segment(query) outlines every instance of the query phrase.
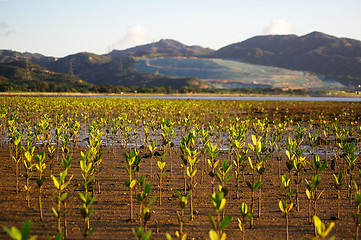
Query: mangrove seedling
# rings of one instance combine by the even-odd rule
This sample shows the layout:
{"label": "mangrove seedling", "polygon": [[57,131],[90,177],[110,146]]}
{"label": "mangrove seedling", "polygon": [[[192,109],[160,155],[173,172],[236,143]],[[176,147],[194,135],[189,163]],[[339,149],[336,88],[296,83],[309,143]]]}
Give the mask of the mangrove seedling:
{"label": "mangrove seedling", "polygon": [[[69,193],[65,192],[64,191],[69,184],[73,176],[73,175],[70,177],[68,181],[66,181],[67,173],[67,169],[63,171],[60,174],[59,178],[57,178],[53,175],[51,175],[52,180],[53,178],[54,185],[56,189],[57,190],[55,194],[53,194],[54,198],[57,203],[57,210],[53,207],[52,210],[58,221],[57,226],[57,228],[58,232],[62,232],[61,229],[61,216],[63,215],[65,220],[65,213],[66,209],[65,208],[62,212],[61,208],[61,204],[62,202],[65,207],[65,202],[69,199],[70,195]],[[66,230],[66,226],[64,226],[64,236],[66,236]],[[66,223],[66,220],[63,221]]]}
{"label": "mangrove seedling", "polygon": [[289,228],[288,230],[289,222],[289,214],[293,207],[293,203],[289,203],[283,200],[280,200],[279,203],[279,207],[281,211],[285,214],[286,224],[286,240],[290,239],[289,238]]}
{"label": "mangrove seedling", "polygon": [[44,161],[45,159],[45,153],[43,152],[39,152],[41,153],[37,155],[36,154],[34,158],[36,162],[36,167],[39,173],[39,177],[36,181],[37,184],[39,188],[39,203],[40,219],[43,220],[42,201],[42,187],[44,183],[45,179],[45,178],[43,175],[43,173],[46,167],[46,165]]}
{"label": "mangrove seedling", "polygon": [[227,215],[223,218],[221,220],[221,211],[222,213],[225,207],[226,201],[223,191],[219,193],[214,193],[210,196],[213,208],[217,214],[216,219],[209,213],[208,215],[212,228],[209,233],[210,239],[213,240],[222,240],[226,239],[226,233],[223,232],[224,230],[232,220],[232,216],[231,215]]}
{"label": "mangrove seedling", "polygon": [[151,230],[149,230],[145,232],[146,231],[142,228],[144,227],[139,227],[136,231],[133,227],[132,231],[136,240],[149,240],[151,236]]}
{"label": "mangrove seedling", "polygon": [[83,234],[84,240],[86,240],[88,236],[90,236],[95,230],[95,228],[91,228],[90,230],[89,223],[89,218],[93,211],[92,205],[96,198],[96,195],[92,197],[91,198],[91,194],[88,192],[84,194],[83,193],[79,193],[79,197],[82,204],[82,208],[81,206],[80,211],[82,217],[84,220],[84,230]]}
{"label": "mangrove seedling", "polygon": [[24,161],[24,166],[26,171],[24,175],[24,176],[26,180],[26,185],[24,186],[26,191],[26,194],[27,206],[30,207],[30,192],[31,188],[30,183],[30,178],[31,178],[33,174],[32,169],[35,165],[33,162],[33,160],[35,147],[34,145],[33,147],[29,141],[26,148],[24,148],[25,152],[24,153],[25,158]]}
{"label": "mangrove seedling", "polygon": [[359,227],[361,223],[360,204],[361,206],[361,189],[358,189],[358,187],[355,181],[353,181],[353,182],[355,186],[355,190],[356,190],[354,194],[354,202],[356,206],[356,210],[354,213],[351,209],[351,213],[355,224],[355,239],[358,239],[359,231]]}
{"label": "mangrove seedling", "polygon": [[217,156],[218,156],[219,150],[217,150],[217,145],[215,144],[214,146],[210,141],[207,145],[208,150],[208,154],[210,158],[209,160],[208,158],[208,164],[211,169],[210,173],[209,171],[209,176],[211,177],[212,191],[213,194],[214,192],[214,177],[216,176],[216,172],[218,164],[219,164],[219,160],[216,160]]}
{"label": "mangrove seedling", "polygon": [[[149,220],[150,220],[151,214],[148,207],[153,203],[156,198],[154,195],[148,202],[148,197],[150,196],[151,188],[150,182],[148,181],[144,186],[141,192],[137,194],[137,199],[140,205],[139,214],[140,220],[143,221],[143,226],[146,231],[147,229],[146,225]],[[142,175],[141,178],[144,178],[144,175]]]}
{"label": "mangrove seedling", "polygon": [[133,220],[134,217],[133,212],[133,190],[132,190],[136,183],[136,179],[132,179],[132,177],[136,170],[137,170],[135,166],[137,161],[140,161],[139,150],[135,149],[131,151],[130,154],[124,153],[123,152],[123,156],[125,159],[127,164],[126,166],[126,170],[128,174],[129,177],[128,178],[125,182],[126,187],[130,188],[129,189],[130,203],[130,220]]}
{"label": "mangrove seedling", "polygon": [[16,173],[15,171],[16,177],[16,191],[18,194],[19,190],[19,163],[22,157],[21,156],[23,149],[21,143],[22,140],[24,136],[23,131],[20,131],[14,127],[13,127],[9,129],[9,139],[12,158],[15,163],[16,167]]}
{"label": "mangrove seedling", "polygon": [[21,228],[21,229],[16,228],[18,227],[12,226],[9,230],[9,228],[4,226],[3,229],[9,236],[11,239],[16,240],[36,240],[37,236],[31,236],[30,234],[32,225],[32,221],[27,219]]}
{"label": "mangrove seedling", "polygon": [[312,201],[313,215],[317,215],[317,202],[321,197],[322,194],[324,190],[322,190],[319,194],[317,191],[319,186],[321,182],[321,178],[320,175],[316,174],[317,175],[312,175],[311,182],[308,182],[306,178],[305,180],[306,184],[306,193],[308,200],[308,213],[309,223],[311,223],[311,214],[310,209],[311,203]]}
{"label": "mangrove seedling", "polygon": [[162,190],[162,183],[165,173],[165,166],[166,164],[165,159],[166,155],[164,153],[161,158],[157,156],[158,159],[157,164],[158,167],[160,172],[156,174],[159,180],[159,206],[161,206],[162,202],[162,194],[161,196]]}
{"label": "mangrove seedling", "polygon": [[346,183],[344,183],[344,177],[341,171],[337,174],[333,174],[335,180],[333,184],[334,186],[337,190],[337,215],[336,219],[340,219],[340,190],[346,186]]}
{"label": "mangrove seedling", "polygon": [[[326,228],[325,224],[320,220],[318,216],[314,215],[316,216],[313,216],[314,226],[317,232],[317,236],[312,237],[310,240],[326,240],[330,232],[334,226],[336,224],[333,222],[331,222],[329,226]],[[333,240],[336,238],[333,236],[329,238],[329,240]]]}
{"label": "mangrove seedling", "polygon": [[187,168],[187,175],[190,179],[190,184],[188,184],[188,188],[190,189],[190,205],[191,217],[192,221],[194,217],[193,206],[193,198],[194,190],[197,184],[197,183],[194,182],[194,178],[197,172],[197,168],[195,168],[195,164],[199,162],[201,160],[197,158],[197,155],[200,153],[195,149],[186,147],[187,155],[187,157],[189,165]]}
{"label": "mangrove seedling", "polygon": [[184,212],[187,206],[187,201],[190,194],[190,192],[188,192],[185,196],[181,195],[179,191],[175,190],[174,191],[174,192],[177,196],[179,200],[179,204],[181,208],[181,212],[177,211],[176,212],[178,222],[180,226],[179,229],[179,231],[176,231],[176,237],[180,240],[185,240],[187,237],[187,233],[186,235],[183,231],[183,228],[184,224],[188,222],[190,216],[186,216],[185,217]]}
{"label": "mangrove seedling", "polygon": [[243,203],[241,205],[240,211],[241,209],[241,218],[237,218],[238,222],[238,226],[240,230],[242,233],[242,239],[244,240],[245,238],[245,226],[246,222],[250,220],[253,216],[253,214],[252,213],[248,213],[247,204]]}
{"label": "mangrove seedling", "polygon": [[150,177],[152,181],[153,178],[153,159],[155,152],[157,148],[156,146],[157,142],[155,139],[149,146],[148,144],[148,148],[151,154],[150,163]]}

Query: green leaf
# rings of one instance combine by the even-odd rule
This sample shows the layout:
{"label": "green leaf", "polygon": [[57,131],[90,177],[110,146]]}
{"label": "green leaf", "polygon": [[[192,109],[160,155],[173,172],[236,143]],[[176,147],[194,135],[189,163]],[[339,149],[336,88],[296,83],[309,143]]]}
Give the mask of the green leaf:
{"label": "green leaf", "polygon": [[147,205],[148,206],[149,206],[155,201],[156,197],[157,196],[155,196],[151,198]]}
{"label": "green leaf", "polygon": [[97,229],[93,227],[94,228],[90,229],[89,233],[88,231],[88,236],[89,236]]}
{"label": "green leaf", "polygon": [[295,189],[293,190],[289,193],[288,192],[287,197],[290,197],[298,191]]}
{"label": "green leaf", "polygon": [[15,227],[11,227],[11,229],[10,229],[7,227],[3,227],[3,229],[12,239],[17,240],[22,240],[22,238],[20,230]]}
{"label": "green leaf", "polygon": [[60,189],[60,184],[56,177],[52,175],[51,176],[52,180],[53,178],[54,186],[57,188],[55,189]]}
{"label": "green leaf", "polygon": [[60,233],[59,231],[55,238],[55,240],[62,240],[63,238],[61,231]]}
{"label": "green leaf", "polygon": [[165,234],[167,240],[172,240],[172,238],[170,234],[168,233]]}
{"label": "green leaf", "polygon": [[209,236],[211,240],[219,240],[217,233],[212,229],[211,231],[210,229]]}
{"label": "green leaf", "polygon": [[309,200],[310,199],[311,199],[312,196],[310,191],[307,189],[306,190],[306,194]]}
{"label": "green leaf", "polygon": [[208,215],[208,216],[213,229],[216,230],[217,229],[217,225],[213,217],[209,212]]}
{"label": "green leaf", "polygon": [[226,228],[231,221],[232,220],[232,216],[230,215],[225,216],[222,220],[219,228],[219,230],[222,230]]}
{"label": "green leaf", "polygon": [[227,175],[224,181],[225,183],[229,181],[232,177],[232,174],[228,174],[230,175]]}
{"label": "green leaf", "polygon": [[255,190],[259,188],[260,187],[261,187],[262,182],[260,181],[256,181],[253,186],[252,188]]}
{"label": "green leaf", "polygon": [[148,230],[143,236],[143,240],[147,240],[150,239],[152,231],[151,233],[151,230]]}
{"label": "green leaf", "polygon": [[130,184],[130,188],[133,188],[135,186],[136,182],[136,180],[132,180]]}
{"label": "green leaf", "polygon": [[279,202],[279,207],[282,212],[285,213],[286,209],[286,205],[284,201],[282,200],[280,201]]}
{"label": "green leaf", "polygon": [[246,203],[242,203],[241,206],[241,211],[242,215],[248,214],[247,213],[248,210],[247,209],[247,204]]}
{"label": "green leaf", "polygon": [[151,185],[148,183],[150,182],[146,183],[146,185],[144,187],[144,193],[149,194],[151,190]]}
{"label": "green leaf", "polygon": [[59,216],[57,212],[53,207],[52,210],[55,216],[58,217]]}

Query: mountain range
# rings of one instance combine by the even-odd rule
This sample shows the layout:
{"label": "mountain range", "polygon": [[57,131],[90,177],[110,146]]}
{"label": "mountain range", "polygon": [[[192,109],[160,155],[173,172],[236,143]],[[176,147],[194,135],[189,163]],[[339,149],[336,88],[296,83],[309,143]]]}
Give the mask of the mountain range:
{"label": "mountain range", "polygon": [[307,71],[322,75],[338,80],[347,86],[357,86],[361,84],[361,41],[345,38],[339,38],[319,32],[313,32],[303,36],[289,35],[275,35],[257,36],[244,41],[226,46],[217,51],[199,46],[187,46],[177,41],[166,39],[153,43],[122,50],[114,50],[106,55],[101,55],[85,52],[73,54],[62,58],[50,57],[35,53],[24,53],[8,50],[0,50],[0,86],[11,85],[14,90],[18,84],[30,86],[35,79],[46,83],[58,84],[71,87],[76,89],[81,86],[89,88],[99,85],[130,86],[148,87],[153,86],[170,86],[176,89],[186,86],[202,86],[201,80],[189,78],[177,78],[148,73],[136,72],[133,67],[138,57],[185,57],[237,59],[248,63],[286,68],[293,70]]}

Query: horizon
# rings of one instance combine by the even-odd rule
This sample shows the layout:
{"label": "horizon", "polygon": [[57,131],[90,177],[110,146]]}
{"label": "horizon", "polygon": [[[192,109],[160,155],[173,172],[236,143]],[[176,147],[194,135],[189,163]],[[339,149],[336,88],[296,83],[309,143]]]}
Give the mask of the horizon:
{"label": "horizon", "polygon": [[128,2],[112,0],[103,1],[85,0],[56,2],[43,0],[28,1],[24,0],[0,0],[0,49],[5,49],[22,52],[38,53],[47,56],[62,57],[81,52],[88,52],[102,55],[114,50],[123,50],[137,46],[157,42],[162,39],[169,39],[178,41],[188,46],[196,45],[217,50],[230,44],[241,42],[254,36],[267,35],[286,35],[291,34],[302,36],[315,31],[334,36],[361,40],[361,29],[355,28],[356,24],[361,22],[361,16],[358,12],[361,7],[361,0],[348,0],[347,5],[345,2],[320,0],[316,1],[306,0],[301,2],[277,0],[271,1],[261,0],[256,3],[247,1],[227,0],[222,2],[205,0],[192,1],[188,0],[171,2],[164,0]]}

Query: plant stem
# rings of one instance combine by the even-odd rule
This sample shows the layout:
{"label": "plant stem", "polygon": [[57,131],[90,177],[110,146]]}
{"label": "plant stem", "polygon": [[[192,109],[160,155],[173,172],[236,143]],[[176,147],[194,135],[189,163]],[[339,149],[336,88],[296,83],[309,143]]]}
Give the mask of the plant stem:
{"label": "plant stem", "polygon": [[288,215],[286,212],[285,216],[286,220],[286,240],[290,239],[289,238],[289,232],[288,219]]}

